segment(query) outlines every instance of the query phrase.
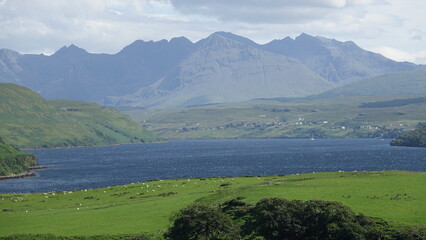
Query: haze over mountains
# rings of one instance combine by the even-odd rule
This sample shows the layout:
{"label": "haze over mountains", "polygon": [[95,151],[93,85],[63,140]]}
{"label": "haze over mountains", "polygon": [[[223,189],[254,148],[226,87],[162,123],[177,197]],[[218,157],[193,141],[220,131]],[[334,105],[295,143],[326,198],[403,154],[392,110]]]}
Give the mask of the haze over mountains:
{"label": "haze over mountains", "polygon": [[421,68],[409,71],[405,71],[382,75],[365,79],[342,86],[336,88],[317,95],[309,97],[311,98],[330,98],[344,96],[397,96],[420,95],[426,95],[426,68]]}
{"label": "haze over mountains", "polygon": [[169,108],[218,103],[238,102],[258,98],[289,97],[302,97],[321,93],[339,86],[367,78],[389,73],[417,69],[417,65],[405,62],[396,62],[381,55],[363,50],[352,42],[344,42],[302,34],[294,39],[286,38],[261,45],[246,38],[229,33],[217,32],[195,43],[183,37],[155,42],[138,40],[127,46],[115,54],[92,54],[74,45],[62,48],[51,56],[28,54],[20,54],[12,50],[0,49],[0,82],[10,82],[29,87],[49,99],[61,98],[90,101],[113,106],[134,106],[150,108]]}

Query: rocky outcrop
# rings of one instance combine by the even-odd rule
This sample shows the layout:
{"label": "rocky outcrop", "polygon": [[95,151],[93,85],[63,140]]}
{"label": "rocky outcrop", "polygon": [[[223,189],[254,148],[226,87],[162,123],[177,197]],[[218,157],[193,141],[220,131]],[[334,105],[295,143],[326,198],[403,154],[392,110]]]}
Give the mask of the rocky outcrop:
{"label": "rocky outcrop", "polygon": [[16,148],[12,146],[6,144],[0,141],[0,180],[10,179],[15,178],[20,178],[25,177],[32,176],[36,175],[29,170],[36,169],[41,168],[35,155],[28,153],[21,152]]}

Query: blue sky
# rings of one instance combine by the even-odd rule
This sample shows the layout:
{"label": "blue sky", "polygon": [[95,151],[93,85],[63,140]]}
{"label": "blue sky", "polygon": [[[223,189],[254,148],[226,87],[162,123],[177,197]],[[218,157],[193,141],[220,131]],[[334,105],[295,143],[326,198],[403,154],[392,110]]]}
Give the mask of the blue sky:
{"label": "blue sky", "polygon": [[115,53],[137,39],[148,40],[158,40],[184,36],[195,42],[217,31],[226,31],[247,37],[259,43],[264,43],[289,36],[294,38],[303,32],[312,35],[336,39],[342,41],[352,40],[364,49],[380,53],[390,58],[400,61],[409,61],[426,64],[426,13],[426,1],[421,0],[213,0],[5,0],[0,0],[0,48],[8,48],[23,53],[41,53],[50,54],[66,45],[74,44],[90,52],[103,53]]}

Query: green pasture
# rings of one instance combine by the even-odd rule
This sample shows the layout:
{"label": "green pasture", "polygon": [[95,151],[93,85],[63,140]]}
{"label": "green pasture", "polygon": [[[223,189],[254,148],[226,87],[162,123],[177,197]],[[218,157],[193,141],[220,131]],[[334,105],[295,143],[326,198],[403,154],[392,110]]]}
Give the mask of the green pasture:
{"label": "green pasture", "polygon": [[191,179],[161,180],[95,189],[75,191],[23,194],[0,194],[0,236],[29,233],[36,234],[52,234],[64,236],[119,234],[157,233],[166,229],[170,224],[169,218],[180,209],[190,204],[197,203],[218,204],[236,197],[244,197],[244,201],[251,203],[267,197],[282,197],[290,200],[295,199],[305,200],[316,199],[342,202],[356,212],[375,217],[380,217],[396,225],[426,225],[426,172],[389,171],[389,172],[353,172],[319,173],[279,176],[255,177],[195,178]]}
{"label": "green pasture", "polygon": [[138,109],[122,109],[124,113],[130,116],[142,125],[162,137],[170,139],[177,139],[234,138],[308,138],[312,136],[316,138],[339,138],[343,137],[360,138],[379,137],[394,138],[403,132],[414,129],[420,123],[425,122],[426,116],[426,96],[387,96],[367,97],[363,96],[345,97],[337,97],[324,99],[300,100],[272,99],[229,104],[212,105],[181,109],[144,110]]}

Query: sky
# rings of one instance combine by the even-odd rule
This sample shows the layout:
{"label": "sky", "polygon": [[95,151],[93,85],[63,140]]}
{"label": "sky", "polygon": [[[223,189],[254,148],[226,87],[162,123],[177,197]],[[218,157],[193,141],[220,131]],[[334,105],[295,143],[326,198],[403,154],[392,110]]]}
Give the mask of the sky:
{"label": "sky", "polygon": [[294,38],[302,33],[345,41],[353,41],[364,49],[379,53],[389,58],[399,61],[408,61],[426,65],[426,0],[420,0],[0,0],[0,48],[12,49],[22,53],[51,54],[64,46],[74,44],[93,53],[115,53],[134,41],[140,39],[145,41],[167,39],[184,36],[194,42],[206,37],[215,31],[226,31],[249,38],[261,44],[289,36]]}

